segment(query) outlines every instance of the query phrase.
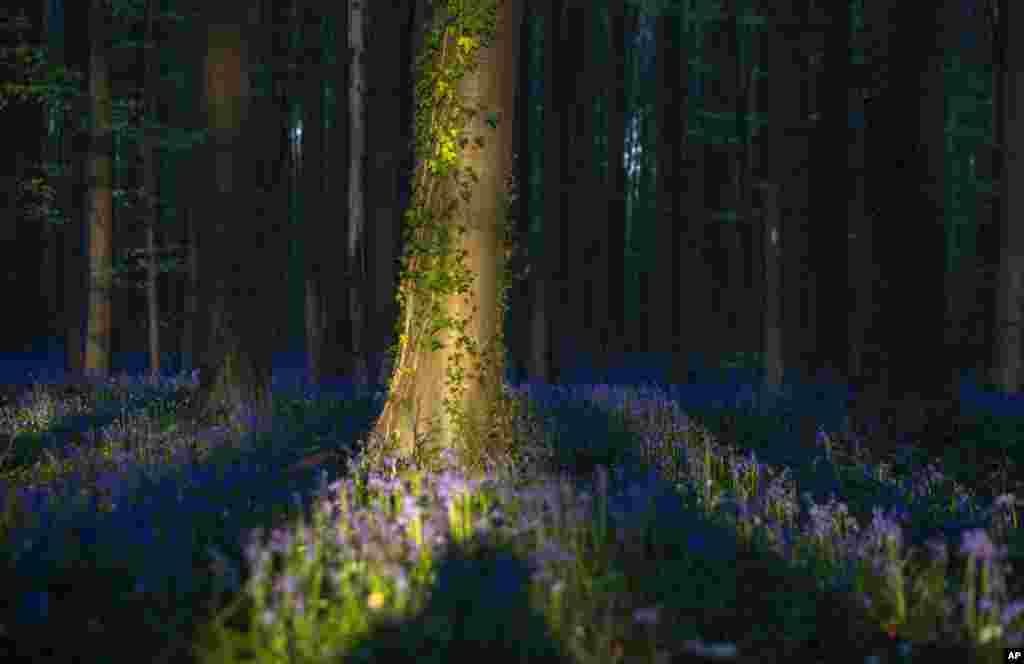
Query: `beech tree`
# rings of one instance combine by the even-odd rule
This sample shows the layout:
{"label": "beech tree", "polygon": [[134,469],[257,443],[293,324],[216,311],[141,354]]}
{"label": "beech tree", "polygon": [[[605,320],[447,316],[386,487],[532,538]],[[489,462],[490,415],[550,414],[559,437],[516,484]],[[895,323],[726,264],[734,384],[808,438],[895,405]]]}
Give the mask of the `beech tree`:
{"label": "beech tree", "polygon": [[91,102],[91,127],[87,177],[88,181],[89,277],[87,334],[85,348],[84,371],[106,377],[110,369],[110,346],[112,322],[111,295],[113,231],[112,218],[112,137],[111,96],[108,64],[105,23],[109,15],[109,9],[105,0],[92,0],[89,13],[90,57],[89,94]]}
{"label": "beech tree", "polygon": [[239,414],[244,406],[257,414],[266,413],[269,406],[274,331],[266,319],[277,307],[267,307],[266,294],[277,291],[272,270],[259,270],[260,265],[273,264],[273,246],[277,238],[272,229],[273,220],[261,203],[260,187],[257,155],[249,152],[266,144],[260,140],[261,124],[250,121],[250,89],[247,38],[251,33],[249,21],[257,17],[250,0],[236,0],[209,6],[205,71],[205,101],[212,140],[215,189],[204,212],[203,236],[199,254],[205,289],[209,292],[208,341],[200,366],[200,393],[195,406],[204,417]]}
{"label": "beech tree", "polygon": [[490,438],[495,406],[501,401],[505,354],[502,338],[505,264],[508,250],[503,240],[509,207],[502,190],[512,167],[514,100],[521,6],[518,1],[505,0],[496,4],[493,39],[488,37],[491,0],[480,0],[457,16],[434,15],[435,39],[426,39],[417,82],[417,163],[413,205],[406,217],[408,224],[400,294],[399,343],[387,401],[372,433],[397,449],[398,457],[419,462],[431,460],[430,452],[453,449],[470,473],[487,460],[472,452],[469,441]]}
{"label": "beech tree", "polygon": [[[1020,122],[1014,116],[1015,109],[1019,109],[1024,93],[1024,81],[1017,68],[1004,68],[996,74],[1005,77],[1003,87],[1005,94],[996,112],[1004,116],[1000,125],[1004,128],[1003,161],[999,215],[999,225],[1002,239],[997,288],[996,344],[993,382],[1006,392],[1019,392],[1024,378],[1024,288],[1024,231],[1017,212],[1020,205],[1015,184],[1024,173],[1017,145],[1024,143]],[[1010,8],[1005,0],[999,4],[1002,35],[1014,34],[1013,25],[1024,25],[1019,7]],[[1003,63],[1016,63],[1015,54],[1021,53],[1021,47],[1016,40],[1004,40],[1006,51]]]}

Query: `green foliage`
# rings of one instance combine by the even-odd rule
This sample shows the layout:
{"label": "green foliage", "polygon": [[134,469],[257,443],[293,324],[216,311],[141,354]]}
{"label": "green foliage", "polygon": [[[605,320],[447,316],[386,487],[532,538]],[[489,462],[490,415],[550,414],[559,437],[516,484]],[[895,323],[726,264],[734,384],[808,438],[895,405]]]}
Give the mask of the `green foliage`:
{"label": "green foliage", "polygon": [[[438,3],[434,26],[424,40],[424,51],[417,57],[415,138],[414,147],[418,166],[414,176],[412,203],[405,214],[404,246],[397,298],[401,312],[396,327],[397,343],[390,349],[395,368],[382,420],[388,436],[409,430],[408,413],[403,414],[399,405],[405,402],[415,380],[415,358],[419,352],[435,352],[441,348],[440,334],[447,329],[456,332],[455,351],[446,370],[446,390],[442,405],[458,439],[465,440],[468,457],[481,458],[481,447],[494,446],[495,437],[477,429],[459,405],[469,376],[462,360],[468,354],[481,381],[490,370],[492,380],[501,381],[500,362],[488,362],[483,355],[503,352],[502,324],[507,306],[506,290],[512,278],[507,260],[513,250],[510,218],[505,220],[503,250],[506,261],[499,285],[499,321],[497,338],[488,341],[489,348],[479,349],[475,340],[465,333],[470,318],[450,315],[442,305],[453,295],[468,295],[475,279],[464,263],[469,252],[454,249],[457,240],[468,232],[467,226],[454,220],[460,204],[451,191],[468,204],[477,175],[470,167],[460,168],[460,153],[471,142],[482,147],[483,136],[468,137],[465,125],[478,113],[488,113],[489,127],[494,130],[499,119],[492,109],[466,107],[456,93],[459,81],[477,68],[476,52],[491,45],[495,37],[497,4],[493,1],[450,0]],[[512,182],[504,200],[507,213],[516,198]],[[496,404],[488,404],[488,408],[501,408]]]}

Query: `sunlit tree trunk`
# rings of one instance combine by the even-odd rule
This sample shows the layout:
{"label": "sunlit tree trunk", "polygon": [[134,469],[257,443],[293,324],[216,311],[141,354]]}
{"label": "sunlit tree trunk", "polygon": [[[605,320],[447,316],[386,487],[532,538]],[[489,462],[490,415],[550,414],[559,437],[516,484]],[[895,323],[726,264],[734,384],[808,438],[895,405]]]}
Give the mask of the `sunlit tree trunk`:
{"label": "sunlit tree trunk", "polygon": [[[465,266],[474,275],[469,294],[448,296],[442,304],[447,315],[468,320],[465,331],[482,355],[488,353],[486,381],[476,380],[477,370],[471,358],[463,357],[462,366],[468,371],[458,387],[464,389],[460,398],[449,393],[445,372],[456,349],[457,332],[448,327],[436,336],[442,347],[431,353],[429,343],[423,349],[404,348],[408,353],[400,353],[398,372],[416,367],[406,389],[397,389],[394,383],[374,432],[385,439],[397,438],[399,456],[408,459],[414,456],[416,433],[431,432],[431,446],[457,450],[454,427],[441,403],[451,395],[470,421],[479,425],[488,405],[493,404],[501,390],[505,355],[503,345],[496,343],[501,327],[498,303],[499,273],[504,269],[505,257],[502,245],[506,209],[501,193],[512,162],[515,82],[522,6],[515,0],[498,3],[496,40],[487,48],[477,52],[479,67],[459,81],[455,91],[464,105],[484,108],[466,124],[467,136],[484,138],[483,147],[476,147],[472,141],[461,151],[460,166],[472,168],[477,176],[468,202],[461,201],[449,223],[466,225],[468,232],[464,235],[453,233],[453,251],[466,250]],[[493,130],[487,121],[490,110],[496,115],[497,123]],[[421,301],[412,306],[426,306]]]}
{"label": "sunlit tree trunk", "polygon": [[92,107],[92,121],[88,167],[89,202],[88,206],[89,250],[89,297],[87,335],[85,349],[84,370],[104,377],[110,370],[110,347],[112,320],[111,301],[112,255],[112,136],[111,93],[107,60],[106,23],[109,19],[109,10],[103,0],[93,0],[89,13],[91,46],[89,91]]}

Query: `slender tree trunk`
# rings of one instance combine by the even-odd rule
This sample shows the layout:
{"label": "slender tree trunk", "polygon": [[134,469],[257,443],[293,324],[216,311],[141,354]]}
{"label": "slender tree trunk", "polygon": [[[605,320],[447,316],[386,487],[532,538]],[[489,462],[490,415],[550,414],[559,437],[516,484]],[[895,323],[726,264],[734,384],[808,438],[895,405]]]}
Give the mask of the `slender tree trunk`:
{"label": "slender tree trunk", "polygon": [[[528,269],[530,259],[529,248],[531,217],[529,187],[532,162],[529,146],[532,130],[532,114],[530,108],[530,78],[533,56],[531,35],[530,0],[524,0],[524,18],[519,34],[522,62],[519,68],[516,86],[516,115],[519,120],[514,128],[516,148],[514,171],[518,189],[516,211],[516,235],[518,246],[514,260],[514,272],[521,275]],[[527,275],[516,283],[511,305],[511,326],[506,328],[512,336],[507,339],[510,352],[512,382],[522,382],[524,375],[529,375],[531,366],[530,333],[533,315],[531,302],[534,279]]]}
{"label": "slender tree trunk", "polygon": [[577,241],[574,251],[578,261],[579,273],[574,282],[581,286],[584,333],[583,337],[588,369],[592,367],[598,382],[607,382],[607,359],[602,338],[606,336],[608,291],[607,273],[605,269],[607,250],[608,216],[607,201],[593,194],[603,188],[595,152],[598,130],[595,101],[604,91],[601,79],[603,70],[593,55],[597,49],[596,32],[597,3],[584,3],[580,14],[584,19],[580,26],[580,50],[577,54],[580,64],[579,71],[583,72],[582,95],[577,95],[576,104],[578,126],[575,156],[576,198],[574,209],[580,211],[571,217],[576,229],[573,233]]}
{"label": "slender tree trunk", "polygon": [[402,107],[398,102],[406,92],[402,87],[404,63],[401,41],[408,33],[410,12],[398,3],[374,3],[371,7],[372,18],[370,34],[374,36],[369,42],[367,51],[370,70],[369,103],[367,126],[373,158],[367,184],[367,243],[369,294],[366,325],[365,354],[371,384],[378,381],[380,368],[376,362],[390,347],[395,340],[394,331],[397,318],[395,291],[398,277],[396,267],[400,244],[403,211],[399,194],[400,169],[407,146],[404,142]]}
{"label": "slender tree trunk", "polygon": [[[69,169],[59,192],[62,209],[66,211],[68,222],[64,229],[63,263],[64,301],[62,322],[65,348],[64,368],[68,375],[79,376],[83,370],[84,353],[83,324],[86,318],[87,291],[85,287],[88,271],[84,253],[84,172],[88,135],[77,129],[77,120],[85,113],[89,99],[83,95],[71,100],[63,138],[63,154]],[[86,30],[65,30],[65,64],[88,71],[89,38]],[[73,25],[77,21],[86,21],[90,5],[78,2],[66,11],[67,25]]]}
{"label": "slender tree trunk", "polygon": [[568,197],[565,220],[568,240],[563,250],[567,258],[565,283],[567,299],[562,303],[568,310],[563,348],[568,363],[577,368],[589,368],[595,360],[592,327],[591,295],[593,288],[593,274],[587,259],[591,253],[594,222],[589,215],[594,214],[592,181],[587,174],[593,158],[592,142],[589,133],[593,113],[591,87],[593,77],[588,70],[587,38],[592,31],[589,8],[594,3],[584,3],[577,0],[567,0],[563,13],[564,48],[559,86],[564,86],[568,93],[563,99],[566,104],[566,120],[568,149],[563,182],[564,194]]}
{"label": "slender tree trunk", "polygon": [[760,401],[763,412],[770,412],[782,387],[783,373],[781,323],[781,302],[780,220],[779,215],[777,185],[773,183],[766,183],[762,190],[762,206],[764,218],[763,250],[764,254],[763,317],[763,344],[765,380],[765,390]]}
{"label": "slender tree trunk", "polygon": [[[154,140],[150,132],[145,130],[141,142],[141,161],[143,184],[143,215],[146,228],[146,294],[148,321],[148,342],[150,373],[155,380],[161,373],[160,314],[160,305],[158,295],[158,281],[155,201],[156,191],[156,167],[154,157]],[[139,115],[140,125],[144,125],[147,116],[154,106],[155,98],[154,77],[157,51],[153,48],[148,51],[143,47],[143,79],[141,83],[143,90],[143,107]],[[145,21],[146,28],[145,43],[153,44],[153,30],[154,0],[146,0]]]}
{"label": "slender tree trunk", "polygon": [[91,47],[89,88],[92,107],[92,121],[88,172],[89,184],[88,222],[89,234],[89,312],[84,363],[84,371],[104,377],[109,373],[110,363],[112,316],[111,308],[112,234],[112,147],[111,94],[106,54],[107,46],[105,22],[110,12],[102,0],[93,0],[89,13]]}
{"label": "slender tree trunk", "polygon": [[306,267],[305,288],[305,313],[307,364],[310,382],[320,384],[323,377],[322,359],[327,317],[326,302],[331,286],[325,282],[328,256],[326,225],[335,223],[333,219],[327,220],[323,184],[324,131],[323,127],[321,75],[316,67],[321,64],[321,19],[307,3],[303,24],[305,28],[303,36],[305,59],[298,65],[305,68],[303,76],[305,83],[303,102],[302,160],[300,182],[303,205],[304,251]]}
{"label": "slender tree trunk", "polygon": [[680,124],[686,109],[686,75],[680,75],[678,68],[685,52],[680,16],[664,13],[656,18],[656,62],[658,81],[656,106],[657,146],[656,195],[657,212],[654,217],[655,254],[651,288],[646,294],[649,314],[649,351],[665,358],[671,358],[678,375],[667,375],[668,382],[684,382],[681,377],[687,375],[686,358],[697,349],[680,338],[681,260],[680,246],[683,224],[682,196],[686,189],[685,175],[680,163],[686,147],[684,140],[685,124]]}
{"label": "slender tree trunk", "polygon": [[559,75],[565,51],[562,39],[562,11],[564,0],[553,0],[544,4],[544,80],[554,83],[545,86],[544,110],[543,219],[544,242],[541,256],[537,262],[543,266],[542,274],[538,274],[534,303],[534,319],[531,334],[536,379],[548,384],[556,383],[560,373],[558,349],[564,336],[558,333],[559,312],[563,298],[563,273],[562,269],[564,204],[563,177],[565,158],[566,133],[564,121],[565,111]]}
{"label": "slender tree trunk", "polygon": [[[42,254],[40,264],[40,295],[44,305],[44,321],[47,338],[47,351],[52,340],[61,336],[61,267],[60,263],[61,237],[58,227],[48,219],[42,219]],[[61,125],[56,125],[54,132],[49,131],[50,117],[57,112],[47,104],[42,104],[40,110],[44,117],[43,139],[45,143],[44,158],[46,163],[51,166],[61,166],[60,153],[60,139]],[[46,44],[52,58],[58,59],[62,57],[53,46],[56,41],[51,35],[54,29],[50,22],[52,18],[47,6],[49,2],[39,2],[41,13],[41,26],[40,34],[42,43]],[[47,183],[52,181],[48,172],[44,178]]]}
{"label": "slender tree trunk", "polygon": [[366,291],[365,239],[366,235],[365,176],[366,153],[365,132],[366,85],[365,80],[365,28],[367,20],[366,6],[359,0],[351,0],[349,8],[349,48],[351,55],[351,63],[349,87],[349,121],[350,135],[349,142],[348,235],[346,239],[346,259],[348,271],[349,315],[353,379],[357,386],[366,386],[368,379],[368,371],[363,354],[366,325],[365,297]]}
{"label": "slender tree trunk", "polygon": [[811,171],[814,184],[814,220],[809,227],[810,254],[814,261],[818,284],[815,311],[817,315],[818,344],[815,350],[815,369],[831,368],[839,377],[848,377],[848,331],[854,302],[850,297],[847,262],[849,248],[848,203],[853,190],[847,161],[850,142],[848,103],[850,46],[850,15],[848,2],[837,0],[828,6],[828,15],[831,26],[826,36],[825,60],[817,88],[819,121],[814,140],[814,167]]}
{"label": "slender tree trunk", "polygon": [[[1024,99],[1024,76],[1015,68],[1003,69],[1005,97],[1004,104],[997,110],[1004,114],[1002,125],[1005,129],[1005,140],[1002,146],[1004,156],[1001,182],[1000,226],[1002,239],[997,292],[997,327],[994,381],[1002,391],[1009,393],[1020,392],[1024,376],[1024,270],[1024,229],[1020,223],[1021,205],[1016,195],[1016,183],[1022,180],[1024,169],[1018,147],[1024,145],[1024,133],[1014,115]],[[1000,6],[1004,34],[1014,34],[1012,26],[1024,27],[1019,7],[1009,8],[1004,1]],[[1005,63],[1017,63],[1016,56],[1023,54],[1018,40],[1008,40]]]}

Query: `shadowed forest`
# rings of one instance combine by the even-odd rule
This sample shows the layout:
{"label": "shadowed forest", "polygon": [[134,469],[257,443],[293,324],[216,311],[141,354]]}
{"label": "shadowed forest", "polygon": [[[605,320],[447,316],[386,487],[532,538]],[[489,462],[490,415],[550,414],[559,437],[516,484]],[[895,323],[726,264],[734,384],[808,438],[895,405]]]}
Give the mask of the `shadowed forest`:
{"label": "shadowed forest", "polygon": [[[0,284],[9,304],[0,335],[0,577],[16,599],[0,609],[0,654],[105,657],[103,633],[145,629],[153,652],[122,653],[133,661],[368,661],[489,654],[515,647],[524,659],[587,662],[777,661],[811,656],[843,661],[926,661],[937,653],[990,662],[1024,640],[1015,474],[1023,460],[1024,240],[1015,212],[1014,114],[1020,95],[1011,34],[1020,18],[1007,0],[503,0],[495,45],[474,76],[507,89],[498,173],[507,189],[479,188],[507,203],[513,243],[493,254],[513,275],[503,320],[504,392],[520,410],[508,416],[510,445],[479,482],[460,470],[398,461],[371,436],[389,395],[403,313],[398,299],[417,189],[417,130],[430,106],[416,76],[432,27],[450,28],[457,13],[492,1],[230,0],[15,0],[0,11]],[[68,631],[67,643],[47,643],[54,624]]]}

